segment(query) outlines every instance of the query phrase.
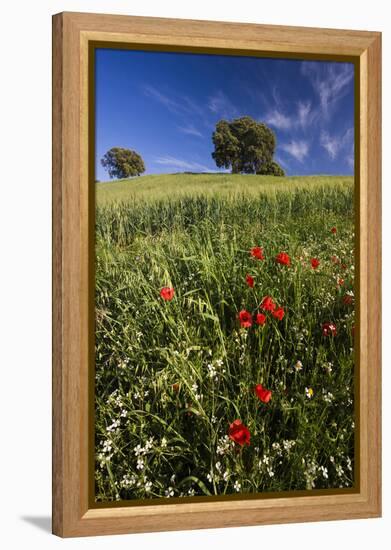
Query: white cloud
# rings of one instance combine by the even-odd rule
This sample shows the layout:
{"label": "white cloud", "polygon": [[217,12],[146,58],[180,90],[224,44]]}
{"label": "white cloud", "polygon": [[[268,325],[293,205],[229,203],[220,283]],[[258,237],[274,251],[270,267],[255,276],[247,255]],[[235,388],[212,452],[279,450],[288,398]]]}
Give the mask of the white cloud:
{"label": "white cloud", "polygon": [[155,163],[162,165],[169,166],[174,169],[186,170],[189,171],[210,172],[215,171],[204,165],[195,162],[187,161],[183,159],[179,159],[171,156],[165,156],[163,157],[159,157],[155,159]]}
{"label": "white cloud", "polygon": [[353,142],[354,133],[353,128],[349,128],[344,134],[340,135],[336,135],[332,136],[327,131],[322,131],[320,138],[320,143],[322,147],[326,150],[329,156],[333,160],[335,160],[342,150],[349,151],[349,159],[351,156],[352,160],[350,162],[354,163],[354,158],[353,152],[354,140]]}
{"label": "white cloud", "polygon": [[304,129],[309,126],[313,123],[317,116],[317,112],[313,109],[310,101],[304,102],[299,101],[297,109],[297,120],[299,125]]}
{"label": "white cloud", "polygon": [[292,127],[292,119],[280,112],[280,111],[276,109],[266,114],[265,119],[266,123],[276,128],[282,130],[286,130]]}
{"label": "white cloud", "polygon": [[288,130],[298,128],[305,130],[315,121],[319,113],[314,109],[313,109],[310,101],[299,101],[297,104],[297,108],[296,113],[292,112],[289,116],[285,114],[279,109],[271,109],[263,118],[266,123],[280,130]]}
{"label": "white cloud", "polygon": [[320,142],[322,147],[326,150],[330,158],[334,161],[337,156],[341,147],[341,139],[335,136],[333,138],[328,132],[322,131],[320,138]]}
{"label": "white cloud", "polygon": [[171,98],[164,94],[154,87],[150,85],[144,85],[143,88],[144,94],[165,106],[169,111],[176,113],[182,113],[186,110],[181,103]]}
{"label": "white cloud", "polygon": [[290,143],[280,145],[280,148],[284,151],[288,153],[301,163],[309,153],[309,143],[303,140],[299,141],[292,140]]}
{"label": "white cloud", "polygon": [[224,118],[231,118],[237,116],[238,112],[236,108],[232,103],[225,95],[221,90],[209,98],[208,103],[208,107],[210,111]]}
{"label": "white cloud", "polygon": [[312,85],[319,98],[321,107],[323,114],[328,117],[331,106],[337,102],[346,95],[351,87],[351,83],[354,75],[354,69],[352,64],[346,63],[329,63],[306,61],[301,64],[301,72],[310,79]]}
{"label": "white cloud", "polygon": [[203,134],[196,128],[192,125],[187,125],[189,126],[182,126],[178,127],[179,131],[185,134],[197,137],[203,137]]}

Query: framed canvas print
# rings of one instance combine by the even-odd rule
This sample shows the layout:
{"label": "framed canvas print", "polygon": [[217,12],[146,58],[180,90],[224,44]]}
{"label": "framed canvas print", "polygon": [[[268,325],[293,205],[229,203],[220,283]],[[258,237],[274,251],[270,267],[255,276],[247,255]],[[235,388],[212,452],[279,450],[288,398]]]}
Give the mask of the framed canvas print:
{"label": "framed canvas print", "polygon": [[61,537],[353,518],[378,517],[381,512],[380,366],[381,60],[381,33],[72,13],[62,13],[53,17],[53,532]]}

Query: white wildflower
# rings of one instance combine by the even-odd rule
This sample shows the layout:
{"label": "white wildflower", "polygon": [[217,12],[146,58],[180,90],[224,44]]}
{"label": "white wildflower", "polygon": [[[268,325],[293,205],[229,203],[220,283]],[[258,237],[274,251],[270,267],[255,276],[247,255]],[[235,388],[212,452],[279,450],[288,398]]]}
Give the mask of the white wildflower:
{"label": "white wildflower", "polygon": [[325,479],[328,479],[328,471],[327,467],[323,466],[319,466],[319,470],[322,474]]}
{"label": "white wildflower", "polygon": [[303,369],[303,365],[301,361],[299,360],[295,363],[294,368],[296,372],[298,372],[302,370]]}
{"label": "white wildflower", "polygon": [[133,450],[133,451],[136,457],[137,456],[143,455],[145,454],[145,450],[139,443]]}
{"label": "white wildflower", "polygon": [[168,499],[169,498],[173,496],[174,496],[174,489],[171,487],[170,486],[167,490],[166,488],[165,495]]}
{"label": "white wildflower", "polygon": [[112,448],[112,442],[111,440],[107,440],[101,443],[101,444],[103,447],[102,451],[104,452],[102,453],[110,453],[110,452]]}

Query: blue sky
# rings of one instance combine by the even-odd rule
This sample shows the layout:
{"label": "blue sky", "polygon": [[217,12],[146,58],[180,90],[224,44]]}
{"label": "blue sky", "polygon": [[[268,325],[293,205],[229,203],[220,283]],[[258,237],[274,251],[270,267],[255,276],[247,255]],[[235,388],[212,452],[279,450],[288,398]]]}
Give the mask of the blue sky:
{"label": "blue sky", "polygon": [[353,174],[354,154],[354,66],[348,63],[187,54],[98,49],[96,55],[96,177],[101,181],[110,179],[99,161],[110,147],[119,146],[136,150],[144,159],[147,174],[189,171],[199,172],[218,171],[211,155],[213,148],[211,137],[216,124],[221,118],[228,119],[248,115],[267,124],[275,131],[277,142],[275,158],[283,167],[288,175],[321,174]]}

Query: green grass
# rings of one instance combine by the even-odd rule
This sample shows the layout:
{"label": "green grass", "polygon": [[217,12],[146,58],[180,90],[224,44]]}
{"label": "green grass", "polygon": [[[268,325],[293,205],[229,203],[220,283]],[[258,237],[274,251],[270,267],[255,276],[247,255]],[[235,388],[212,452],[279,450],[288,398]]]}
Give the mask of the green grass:
{"label": "green grass", "polygon": [[[96,241],[96,498],[100,501],[163,497],[348,487],[353,483],[354,443],[352,327],[354,323],[354,305],[344,304],[343,296],[354,293],[354,239],[353,178],[345,177],[281,178],[219,174],[143,176],[129,181],[97,184]],[[264,296],[269,294],[286,311],[282,322],[269,315],[265,327],[241,328],[236,316],[242,308],[255,314]],[[227,437],[229,424],[240,418],[251,432],[250,446],[241,447]],[[272,401],[264,405],[252,391],[259,382],[272,391]],[[158,293],[163,286],[173,286],[176,294],[171,302],[164,302]],[[337,327],[336,337],[323,337],[321,324],[332,321]],[[279,251],[286,251],[293,261],[290,267],[279,265],[274,258]],[[248,250],[258,245],[263,247],[266,259],[262,262],[251,257]],[[309,261],[313,256],[321,260],[318,270],[311,269]],[[249,288],[244,278],[249,273],[255,278],[254,288]],[[314,391],[312,398],[307,397],[306,388]],[[302,370],[293,368],[301,360]],[[329,230],[334,226],[338,229],[335,235]]]}
{"label": "green grass", "polygon": [[260,193],[272,195],[281,192],[303,189],[313,192],[323,187],[344,188],[353,186],[353,178],[349,176],[334,177],[330,176],[283,177],[248,175],[235,175],[223,173],[209,174],[167,174],[136,177],[128,180],[116,180],[96,184],[97,192],[97,202],[99,206],[111,203],[138,200],[154,201],[158,199],[175,198],[198,195],[206,196],[217,195],[256,195]]}

